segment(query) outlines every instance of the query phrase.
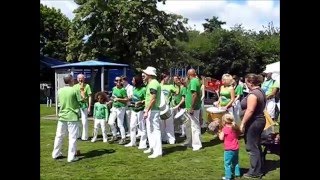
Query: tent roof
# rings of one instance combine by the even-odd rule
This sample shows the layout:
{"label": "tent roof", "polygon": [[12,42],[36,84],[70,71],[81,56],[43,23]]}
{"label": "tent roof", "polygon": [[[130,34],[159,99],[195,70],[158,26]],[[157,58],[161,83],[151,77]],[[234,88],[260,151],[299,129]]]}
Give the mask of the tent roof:
{"label": "tent roof", "polygon": [[43,67],[44,66],[50,67],[58,65],[66,64],[66,62],[56,59],[48,57],[42,56],[40,56],[40,63]]}
{"label": "tent roof", "polygon": [[90,61],[85,61],[73,63],[64,64],[60,65],[52,66],[52,68],[68,68],[77,67],[81,68],[88,67],[127,67],[130,65],[126,64],[121,64],[108,62],[93,60],[88,60]]}
{"label": "tent roof", "polygon": [[269,73],[267,72],[276,73],[280,73],[280,61],[266,65],[266,68],[264,72]]}

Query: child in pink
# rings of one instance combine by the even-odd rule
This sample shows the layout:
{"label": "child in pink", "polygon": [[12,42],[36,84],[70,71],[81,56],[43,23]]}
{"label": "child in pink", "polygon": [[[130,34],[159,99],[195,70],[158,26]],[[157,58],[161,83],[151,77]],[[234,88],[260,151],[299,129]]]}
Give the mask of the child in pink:
{"label": "child in pink", "polygon": [[221,131],[219,133],[219,139],[224,141],[224,150],[225,148],[224,155],[224,163],[225,175],[222,179],[228,180],[232,179],[232,176],[240,177],[240,168],[238,162],[239,156],[239,144],[238,139],[240,132],[239,128],[235,122],[234,119],[233,115],[229,114],[225,114],[222,118],[222,123],[223,127]]}

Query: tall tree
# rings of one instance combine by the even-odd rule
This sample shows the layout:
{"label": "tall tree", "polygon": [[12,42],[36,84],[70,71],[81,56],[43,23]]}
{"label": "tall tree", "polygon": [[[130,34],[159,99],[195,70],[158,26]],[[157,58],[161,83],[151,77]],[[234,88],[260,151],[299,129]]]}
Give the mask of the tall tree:
{"label": "tall tree", "polygon": [[221,29],[222,28],[221,26],[225,24],[226,24],[226,22],[218,20],[218,17],[214,16],[210,19],[206,18],[205,20],[208,22],[202,24],[204,28],[204,31],[207,32],[212,32],[217,29]]}
{"label": "tall tree", "polygon": [[170,65],[170,61],[174,59],[176,54],[175,39],[186,39],[187,37],[184,24],[188,21],[181,16],[173,14],[168,14],[157,9],[157,2],[161,2],[161,0],[106,0],[77,0],[79,7],[75,11],[76,14],[73,25],[70,31],[70,35],[68,45],[68,60],[75,60],[73,59],[83,60],[108,57],[117,60],[117,62],[128,63],[135,67],[140,67],[150,65],[158,66],[160,68],[166,68]]}
{"label": "tall tree", "polygon": [[43,55],[63,60],[67,59],[66,58],[66,46],[68,39],[68,32],[70,25],[70,21],[66,16],[61,13],[61,11],[54,8],[50,8],[44,5],[40,4],[40,54]]}

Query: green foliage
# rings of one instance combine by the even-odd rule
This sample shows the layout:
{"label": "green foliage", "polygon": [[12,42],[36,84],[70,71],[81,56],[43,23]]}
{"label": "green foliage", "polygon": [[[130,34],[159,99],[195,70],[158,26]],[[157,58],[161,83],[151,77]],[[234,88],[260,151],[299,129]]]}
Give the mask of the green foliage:
{"label": "green foliage", "polygon": [[53,8],[50,8],[44,5],[40,4],[40,54],[59,59],[64,60],[66,59],[66,44],[68,40],[68,32],[70,25],[70,21],[66,16],[61,13],[61,11]]}
{"label": "green foliage", "polygon": [[71,30],[69,31],[68,54],[68,60],[75,60],[73,59],[83,60],[108,57],[115,59],[119,62],[128,63],[134,67],[138,67],[157,64],[160,69],[167,68],[170,62],[177,53],[175,47],[175,39],[187,39],[185,26],[186,20],[182,16],[173,14],[168,14],[162,11],[156,9],[157,0],[111,0],[107,1],[103,0],[88,0],[86,1],[76,1],[80,7],[75,11],[76,15]]}

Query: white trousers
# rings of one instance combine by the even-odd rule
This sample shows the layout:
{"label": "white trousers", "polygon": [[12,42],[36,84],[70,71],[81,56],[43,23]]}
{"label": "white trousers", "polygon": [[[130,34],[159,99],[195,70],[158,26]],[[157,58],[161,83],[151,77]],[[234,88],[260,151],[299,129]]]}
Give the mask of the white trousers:
{"label": "white trousers", "polygon": [[201,138],[201,132],[199,118],[200,110],[194,110],[193,116],[192,114],[186,113],[189,119],[187,123],[186,124],[186,143],[191,144],[192,144],[193,149],[197,149],[202,147]]}
{"label": "white trousers", "polygon": [[276,118],[275,117],[275,107],[276,105],[275,100],[276,99],[272,98],[268,100],[267,99],[266,105],[266,109],[272,119]]}
{"label": "white trousers", "polygon": [[80,136],[82,140],[88,140],[89,136],[88,135],[88,112],[87,108],[84,109],[80,108],[81,118],[81,122],[82,122],[80,126],[79,127],[77,138],[80,138]]}
{"label": "white trousers", "polygon": [[143,110],[138,112],[132,111],[131,110],[130,128],[130,136],[131,144],[135,145],[136,141],[136,133],[138,128],[141,136],[139,144],[140,149],[141,148],[145,148],[148,146],[146,145],[147,139],[147,134],[146,129],[145,122],[143,118],[143,114],[144,112]]}
{"label": "white trousers", "polygon": [[126,121],[126,123],[125,121],[128,131],[129,134],[130,132],[130,126],[131,114],[131,110],[127,107],[126,106],[125,114],[126,118],[125,116]]}
{"label": "white trousers", "polygon": [[77,146],[76,142],[77,140],[77,136],[79,125],[80,123],[77,121],[68,122],[64,121],[58,121],[57,125],[56,134],[54,142],[54,148],[52,154],[52,158],[56,158],[62,155],[62,147],[64,138],[67,133],[68,133],[69,138],[68,153],[67,161],[70,162],[74,159],[77,151]]}
{"label": "white trousers", "polygon": [[171,110],[170,108],[171,114],[171,116],[166,120],[160,120],[161,137],[162,141],[169,141],[169,144],[175,144],[175,140],[174,127],[174,118],[175,110]]}
{"label": "white trousers", "polygon": [[97,137],[99,128],[101,127],[102,134],[103,138],[103,140],[107,140],[106,122],[106,120],[104,119],[95,119],[94,122],[94,127],[93,138],[96,139]]}
{"label": "white trousers", "polygon": [[160,121],[160,111],[158,110],[150,110],[146,119],[146,125],[147,135],[149,143],[149,147],[153,152],[152,156],[153,155],[157,155],[155,156],[162,155],[162,144],[161,140]]}
{"label": "white trousers", "polygon": [[119,108],[113,107],[112,109],[111,107],[111,112],[108,120],[108,124],[110,125],[112,132],[112,133],[115,138],[117,131],[115,124],[115,120],[117,119],[117,126],[118,126],[120,130],[121,138],[124,139],[125,137],[124,120],[125,111],[125,107],[121,107]]}
{"label": "white trousers", "polygon": [[235,101],[233,108],[233,113],[236,124],[240,126],[241,122],[240,115],[241,109],[240,100],[236,100],[238,101]]}

